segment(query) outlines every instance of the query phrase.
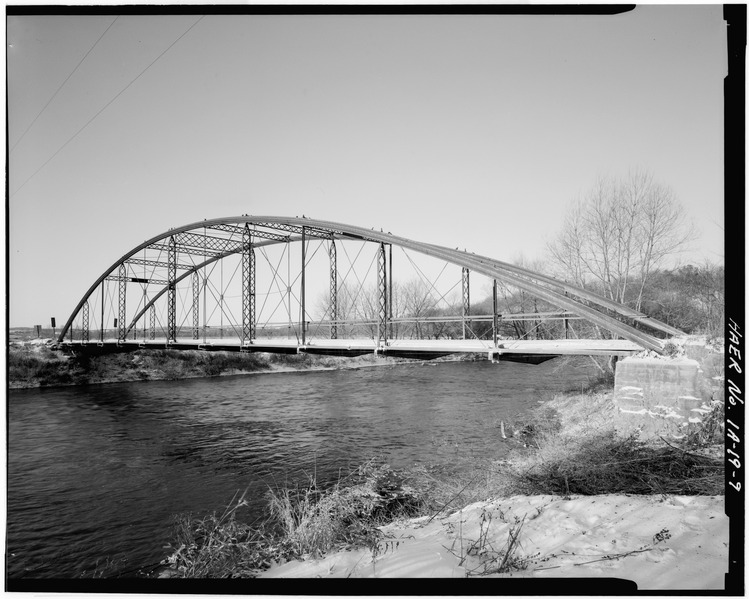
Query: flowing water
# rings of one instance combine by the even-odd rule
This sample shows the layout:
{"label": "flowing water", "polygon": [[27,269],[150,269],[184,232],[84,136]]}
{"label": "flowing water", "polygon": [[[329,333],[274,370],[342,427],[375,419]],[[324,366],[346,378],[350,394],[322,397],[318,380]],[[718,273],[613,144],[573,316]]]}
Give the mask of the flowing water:
{"label": "flowing water", "polygon": [[236,492],[247,489],[253,510],[259,514],[268,487],[304,482],[313,472],[320,481],[330,481],[371,458],[379,456],[396,469],[416,464],[447,465],[474,455],[499,456],[507,445],[501,441],[498,425],[537,405],[546,392],[577,387],[593,374],[587,362],[568,363],[561,369],[556,359],[538,366],[487,362],[419,363],[348,370],[265,374],[174,381],[113,384],[12,391],[8,393],[7,577],[68,578],[91,575],[109,564],[115,574],[134,575],[139,568],[157,563],[168,554],[174,514],[188,512],[200,515],[224,509]]}

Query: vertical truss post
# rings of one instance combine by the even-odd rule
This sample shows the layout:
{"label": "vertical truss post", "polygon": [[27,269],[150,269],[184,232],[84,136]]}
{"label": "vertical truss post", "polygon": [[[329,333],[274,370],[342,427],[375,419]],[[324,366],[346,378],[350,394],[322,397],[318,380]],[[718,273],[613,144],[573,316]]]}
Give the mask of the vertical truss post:
{"label": "vertical truss post", "polygon": [[126,293],[127,269],[124,263],[121,263],[119,268],[118,287],[118,341],[125,341],[127,330],[125,321],[126,317]]}
{"label": "vertical truss post", "polygon": [[104,333],[105,325],[104,321],[105,315],[105,281],[102,281],[101,286],[101,309],[100,330],[101,328],[100,335],[100,340],[103,344],[104,338]]}
{"label": "vertical truss post", "polygon": [[287,336],[290,340],[293,324],[292,318],[291,297],[291,242],[289,238],[286,243],[287,269],[286,289],[287,307],[288,321]]}
{"label": "vertical truss post", "polygon": [[[89,304],[87,300],[82,307],[82,317],[81,340],[82,342],[87,343],[89,340]],[[72,330],[71,332],[71,341],[72,339]]]}
{"label": "vertical truss post", "polygon": [[150,332],[149,337],[151,341],[155,339],[156,326],[155,307],[152,303],[149,310],[149,326]]}
{"label": "vertical truss post", "polygon": [[203,277],[203,283],[202,287],[203,295],[203,300],[202,304],[203,310],[203,324],[202,328],[203,332],[203,342],[206,343],[207,341],[206,336],[207,338],[207,274],[204,270]]}
{"label": "vertical truss post", "polygon": [[[144,285],[143,290],[143,305],[146,306],[148,302],[147,291],[147,285]],[[146,320],[147,319],[143,318],[143,339],[145,340],[147,337],[146,328],[147,330]]]}
{"label": "vertical truss post", "polygon": [[387,338],[387,283],[386,260],[386,256],[384,243],[380,243],[378,254],[378,288],[379,292],[378,337],[378,345],[382,344],[386,344]]}
{"label": "vertical truss post", "polygon": [[497,282],[496,278],[493,282],[493,340],[494,348],[498,348],[498,323],[497,300]]}
{"label": "vertical truss post", "polygon": [[392,266],[392,244],[389,244],[388,267],[388,279],[390,283],[388,287],[388,308],[387,312],[388,326],[388,338],[392,339],[394,337],[393,332],[393,289]]}
{"label": "vertical truss post", "polygon": [[167,343],[176,341],[176,262],[177,258],[176,243],[173,235],[169,238],[168,259],[168,303],[167,326]]}
{"label": "vertical truss post", "polygon": [[302,346],[306,345],[306,297],[305,299],[306,291],[306,281],[305,277],[306,263],[306,227],[302,226],[301,245],[302,245],[301,260],[301,296],[300,301],[301,319],[300,326],[301,324]]}
{"label": "vertical truss post", "polygon": [[249,320],[250,324],[250,337],[254,340],[256,336],[256,322],[257,318],[256,311],[256,258],[254,248],[251,247],[249,252],[250,268],[249,293],[250,293],[250,316]]}
{"label": "vertical truss post", "polygon": [[199,304],[200,294],[200,275],[197,271],[193,273],[192,280],[192,294],[193,300],[192,305],[193,327],[193,339],[198,341],[200,330],[200,308]]}
{"label": "vertical truss post", "polygon": [[337,252],[334,239],[331,239],[329,250],[330,266],[330,321],[331,319],[330,336],[331,339],[337,339],[338,302],[337,297]]}
{"label": "vertical truss post", "polygon": [[462,296],[463,312],[462,316],[463,324],[463,339],[467,339],[467,334],[471,323],[467,319],[470,312],[470,292],[469,269],[464,267],[462,270]]}
{"label": "vertical truss post", "polygon": [[251,343],[255,336],[255,297],[256,293],[255,286],[255,257],[254,250],[252,246],[252,236],[247,222],[243,231],[242,276],[242,337],[241,344],[244,345]]}

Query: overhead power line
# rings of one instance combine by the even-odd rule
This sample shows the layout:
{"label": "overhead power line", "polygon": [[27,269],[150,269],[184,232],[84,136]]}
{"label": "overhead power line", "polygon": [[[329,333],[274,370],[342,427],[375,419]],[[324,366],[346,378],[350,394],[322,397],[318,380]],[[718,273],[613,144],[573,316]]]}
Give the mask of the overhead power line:
{"label": "overhead power line", "polygon": [[32,179],[51,161],[71,142],[84,130],[122,94],[149,69],[161,58],[205,17],[204,14],[173,42],[133,79],[119,92],[111,99],[64,143],[30,176],[18,187],[10,194],[13,195],[19,191]]}
{"label": "overhead power line", "polygon": [[37,120],[54,99],[67,82],[78,69],[87,57],[118,19],[119,14],[109,25],[87,52],[85,54],[67,77],[57,89],[44,106],[31,122],[19,138],[11,148],[10,150],[11,154],[15,148],[25,136]]}

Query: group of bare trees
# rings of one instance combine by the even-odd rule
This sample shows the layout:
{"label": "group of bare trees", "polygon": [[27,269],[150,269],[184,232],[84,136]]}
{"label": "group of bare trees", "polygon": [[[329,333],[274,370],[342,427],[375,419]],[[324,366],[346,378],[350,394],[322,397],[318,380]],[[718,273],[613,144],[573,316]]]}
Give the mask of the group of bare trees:
{"label": "group of bare trees", "polygon": [[641,171],[631,171],[625,179],[600,178],[586,196],[577,202],[567,214],[561,231],[555,241],[549,244],[548,248],[559,275],[582,288],[594,288],[613,301],[631,304],[636,310],[640,310],[645,290],[652,274],[663,264],[665,259],[683,250],[694,237],[694,229],[687,221],[685,213],[671,189],[655,181],[651,174]]}
{"label": "group of bare trees", "polygon": [[[527,261],[523,257],[515,263],[529,269],[551,275],[640,311],[688,333],[703,333],[718,336],[724,332],[725,274],[723,265],[704,259],[698,264],[678,265],[675,259],[695,240],[697,233],[672,189],[655,180],[651,173],[633,169],[622,179],[600,178],[586,195],[577,201],[568,212],[557,237],[548,245],[548,260]],[[535,338],[594,337],[608,334],[585,320],[542,317],[557,308],[521,290],[500,282],[498,286],[498,311],[505,315],[521,315],[524,319],[503,321],[499,333],[519,338]],[[482,301],[483,313],[491,313],[491,299]],[[476,325],[475,330],[485,332],[485,325]]]}
{"label": "group of bare trees", "polygon": [[567,214],[560,233],[548,246],[553,275],[650,315],[687,332],[719,333],[723,327],[724,271],[722,266],[708,261],[684,267],[668,267],[668,261],[687,249],[696,236],[695,228],[689,221],[684,209],[671,189],[656,181],[650,173],[634,169],[624,179],[600,178],[586,196],[577,202]]}
{"label": "group of bare trees", "polygon": [[[461,325],[448,319],[460,313],[459,301],[456,297],[444,298],[438,297],[428,284],[422,279],[412,279],[405,282],[391,281],[392,289],[388,289],[388,301],[392,300],[388,317],[389,322],[388,337],[395,339],[426,339],[455,338]],[[371,338],[377,338],[380,313],[379,292],[376,284],[361,286],[344,283],[339,286],[337,293],[337,330],[339,337],[352,337],[363,336]],[[317,313],[323,316],[323,320],[329,320],[332,311],[330,305],[330,296],[327,292],[319,298],[317,305]]]}

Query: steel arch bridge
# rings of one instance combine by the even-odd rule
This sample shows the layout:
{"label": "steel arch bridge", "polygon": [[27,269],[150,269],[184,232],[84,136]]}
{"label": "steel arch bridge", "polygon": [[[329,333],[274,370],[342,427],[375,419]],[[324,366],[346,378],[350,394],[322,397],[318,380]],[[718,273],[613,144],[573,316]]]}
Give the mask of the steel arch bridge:
{"label": "steel arch bridge", "polygon": [[[388,232],[309,218],[242,215],[193,223],[168,230],[140,244],[115,261],[87,290],[58,335],[60,346],[85,351],[126,351],[138,349],[186,349],[339,355],[375,354],[413,358],[431,358],[456,353],[486,352],[488,357],[537,363],[564,354],[626,355],[646,349],[663,353],[664,337],[683,335],[680,331],[626,306],[554,278],[492,258],[393,235]],[[497,296],[499,287],[532,297],[547,311],[498,312]],[[564,338],[539,339],[527,334],[508,338],[500,333],[503,325],[531,322],[535,327],[564,324]],[[471,310],[471,276],[485,277],[491,300],[490,314],[477,314]],[[577,329],[608,331],[609,339],[569,338],[572,321],[586,323]],[[393,277],[394,269],[417,272],[416,286]],[[454,281],[447,293],[437,288],[439,279]],[[443,267],[431,271],[414,257]],[[405,293],[394,296],[394,289],[411,293],[410,308]],[[394,260],[393,247],[406,258]],[[308,297],[317,288],[317,303]],[[442,279],[447,267],[456,272]]]}

